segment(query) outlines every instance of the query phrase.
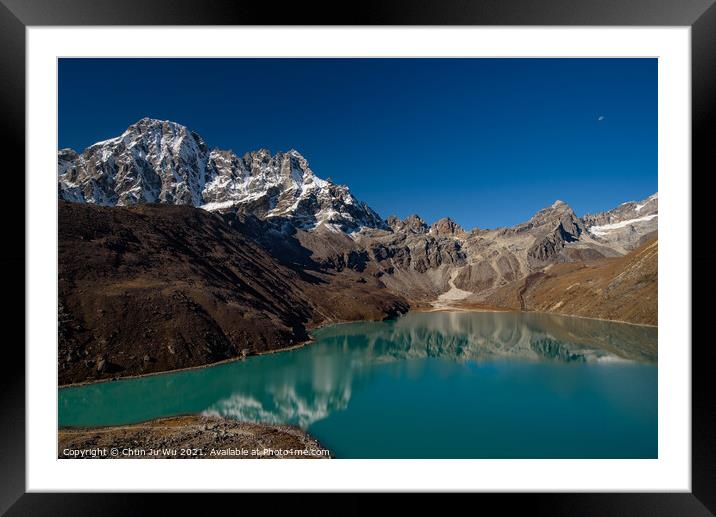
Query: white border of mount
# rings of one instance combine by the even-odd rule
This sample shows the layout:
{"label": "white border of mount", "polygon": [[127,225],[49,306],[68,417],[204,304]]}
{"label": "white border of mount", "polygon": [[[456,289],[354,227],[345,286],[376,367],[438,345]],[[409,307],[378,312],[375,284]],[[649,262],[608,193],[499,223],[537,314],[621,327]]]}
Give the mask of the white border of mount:
{"label": "white border of mount", "polygon": [[[690,491],[691,358],[690,307],[691,264],[690,175],[690,28],[670,28],[276,28],[88,28],[30,27],[27,31],[27,303],[27,490],[138,491],[309,490],[620,491]],[[57,282],[56,69],[57,57],[86,57],[347,57],[659,57],[659,66],[659,346],[659,460],[369,460],[303,461],[137,460],[73,461],[56,459],[57,435],[56,331],[57,317]]]}

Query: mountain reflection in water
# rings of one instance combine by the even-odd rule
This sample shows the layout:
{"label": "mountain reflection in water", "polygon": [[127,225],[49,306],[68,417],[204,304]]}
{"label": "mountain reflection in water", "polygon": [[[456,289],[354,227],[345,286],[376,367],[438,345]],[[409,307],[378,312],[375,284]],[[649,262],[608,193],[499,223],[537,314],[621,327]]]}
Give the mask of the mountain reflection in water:
{"label": "mountain reflection in water", "polygon": [[[311,353],[302,358],[296,367],[268,381],[265,387],[267,397],[248,396],[244,393],[237,393],[212,405],[205,413],[243,420],[271,423],[293,423],[305,428],[333,412],[347,408],[354,379],[367,369],[367,365],[412,359],[436,358],[460,362],[507,358],[515,360],[570,362],[610,362],[633,361],[652,363],[657,359],[657,328],[546,314],[440,312],[436,313],[412,313],[396,320],[339,324],[318,330],[312,334],[316,342]],[[311,389],[296,389],[309,383]]]}
{"label": "mountain reflection in water", "polygon": [[346,352],[355,353],[363,347],[373,360],[437,357],[454,360],[479,360],[498,356],[532,360],[549,359],[564,361],[628,360],[651,363],[657,361],[657,328],[613,322],[536,313],[488,312],[469,313],[465,312],[413,313],[396,320],[383,322],[363,322],[337,325],[315,331],[314,336],[318,342],[342,346]]}
{"label": "mountain reflection in water", "polygon": [[[376,419],[397,432],[400,422],[391,418],[437,426],[432,419],[455,404],[455,408],[439,418],[450,425],[451,434],[484,432],[486,417],[504,435],[508,420],[531,411],[520,404],[546,405],[557,414],[572,412],[583,421],[599,417],[601,422],[615,421],[615,434],[619,426],[637,426],[643,434],[655,427],[656,395],[657,328],[535,313],[439,313],[411,313],[393,321],[340,324],[316,330],[311,346],[206,368],[62,389],[59,395],[59,425],[108,425],[136,422],[169,415],[200,412],[255,422],[296,424],[317,433],[319,440],[340,442],[340,436],[356,446],[358,437],[346,438],[360,421]],[[560,440],[559,429],[550,433],[543,445]],[[343,457],[370,457],[347,447]],[[528,425],[545,425],[542,416]],[[634,431],[630,428],[619,431],[621,436]],[[472,457],[485,457],[485,452],[475,452]],[[588,431],[582,430],[579,438],[584,441]]]}

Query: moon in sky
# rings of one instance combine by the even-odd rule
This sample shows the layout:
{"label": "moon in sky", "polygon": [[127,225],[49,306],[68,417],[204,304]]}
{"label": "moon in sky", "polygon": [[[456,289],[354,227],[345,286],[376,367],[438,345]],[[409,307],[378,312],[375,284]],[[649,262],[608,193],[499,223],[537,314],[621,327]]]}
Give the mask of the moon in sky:
{"label": "moon in sky", "polygon": [[597,120],[600,121],[602,121],[606,118],[602,115],[599,115]]}

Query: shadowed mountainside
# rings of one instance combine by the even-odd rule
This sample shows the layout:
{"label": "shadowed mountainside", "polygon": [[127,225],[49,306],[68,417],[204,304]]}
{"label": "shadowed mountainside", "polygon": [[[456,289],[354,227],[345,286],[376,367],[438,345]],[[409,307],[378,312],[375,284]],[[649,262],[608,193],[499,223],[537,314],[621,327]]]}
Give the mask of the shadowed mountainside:
{"label": "shadowed mountainside", "polygon": [[300,274],[278,261],[215,214],[188,206],[164,205],[138,205],[126,208],[59,202],[59,384],[185,368],[296,345],[308,339],[307,329],[329,322],[362,319],[382,319],[407,311],[406,301],[386,291],[377,279],[350,270],[344,276],[318,271]]}

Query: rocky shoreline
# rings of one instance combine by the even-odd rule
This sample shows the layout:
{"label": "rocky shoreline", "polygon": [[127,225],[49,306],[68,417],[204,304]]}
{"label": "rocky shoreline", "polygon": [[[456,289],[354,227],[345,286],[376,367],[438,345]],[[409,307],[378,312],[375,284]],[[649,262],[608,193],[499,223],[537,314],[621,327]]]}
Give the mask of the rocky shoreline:
{"label": "rocky shoreline", "polygon": [[242,422],[215,416],[195,415],[186,415],[156,419],[136,424],[100,427],[60,428],[58,432],[58,459],[327,459],[332,457],[330,451],[304,431],[296,426]]}
{"label": "rocky shoreline", "polygon": [[471,304],[460,304],[436,307],[421,307],[415,310],[415,312],[497,312],[495,313],[515,312],[543,314],[550,314],[572,318],[601,321],[644,327],[649,327],[658,328],[658,324],[646,323],[640,323],[616,319],[612,319],[593,316],[587,316],[565,312],[530,310],[524,310],[502,307],[480,306],[480,304]]}

